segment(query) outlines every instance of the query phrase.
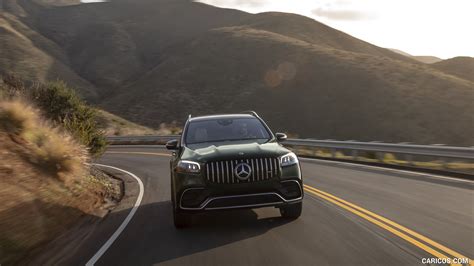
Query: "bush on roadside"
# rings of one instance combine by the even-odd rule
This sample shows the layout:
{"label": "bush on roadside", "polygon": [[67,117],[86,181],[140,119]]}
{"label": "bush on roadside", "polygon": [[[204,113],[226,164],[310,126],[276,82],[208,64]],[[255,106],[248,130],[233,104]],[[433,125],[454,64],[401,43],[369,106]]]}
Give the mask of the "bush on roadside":
{"label": "bush on roadside", "polygon": [[34,127],[34,121],[33,117],[35,116],[34,111],[30,108],[24,108],[26,107],[18,102],[1,101],[0,104],[0,127],[6,132],[10,134],[20,134],[24,132],[29,130]]}
{"label": "bush on roadside", "polygon": [[79,176],[83,174],[84,169],[84,165],[87,159],[86,153],[84,147],[78,144],[67,134],[60,131],[59,129],[51,127],[48,123],[42,120],[37,111],[25,102],[20,100],[2,100],[0,103],[0,129],[13,137],[19,137],[26,147],[28,147],[28,153],[23,155],[32,163],[44,170],[46,170],[61,178],[67,176]]}
{"label": "bush on roadside", "polygon": [[69,132],[82,144],[88,147],[90,154],[96,156],[101,154],[105,149],[107,144],[104,133],[99,128],[97,121],[97,110],[89,106],[70,88],[64,82],[60,81],[49,82],[44,84],[35,84],[28,87],[19,79],[11,76],[3,77],[3,97],[22,97],[27,99],[32,102],[41,109],[42,113],[56,125],[62,127]]}

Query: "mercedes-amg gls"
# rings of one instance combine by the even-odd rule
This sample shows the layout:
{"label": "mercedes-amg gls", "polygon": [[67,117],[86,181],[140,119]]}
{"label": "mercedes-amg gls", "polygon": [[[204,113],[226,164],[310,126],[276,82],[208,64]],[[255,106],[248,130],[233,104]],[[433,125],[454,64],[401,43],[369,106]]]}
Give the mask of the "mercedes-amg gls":
{"label": "mercedes-amg gls", "polygon": [[303,194],[302,183],[302,176],[298,159],[296,155],[279,143],[287,138],[282,132],[274,134],[260,117],[254,112],[243,114],[236,114],[189,117],[185,124],[180,140],[171,140],[165,145],[169,150],[173,150],[173,155],[170,163],[171,177],[171,188],[174,219],[175,226],[179,228],[189,224],[190,215],[202,211],[245,208],[255,208],[272,206],[279,208],[283,217],[295,219],[301,215]]}

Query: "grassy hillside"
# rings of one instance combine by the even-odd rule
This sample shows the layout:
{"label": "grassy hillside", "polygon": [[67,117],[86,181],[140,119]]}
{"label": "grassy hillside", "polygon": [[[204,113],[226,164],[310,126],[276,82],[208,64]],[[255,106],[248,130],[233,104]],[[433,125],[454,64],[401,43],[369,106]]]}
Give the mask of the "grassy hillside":
{"label": "grassy hillside", "polygon": [[[227,27],[214,30],[170,51],[161,64],[104,104],[106,108],[118,113],[126,108],[125,117],[152,125],[157,121],[184,118],[188,112],[195,115],[216,112],[233,112],[248,109],[254,109],[266,118],[273,129],[300,133],[301,137],[368,140],[401,141],[410,139],[420,143],[432,143],[436,142],[466,144],[470,141],[468,136],[473,132],[472,101],[474,94],[471,83],[433,70],[429,66],[382,57],[328,48],[274,33],[245,27]],[[165,78],[156,78],[164,74]]]}
{"label": "grassy hillside", "polygon": [[[15,265],[30,257],[31,253],[68,230],[82,218],[87,217],[91,221],[106,214],[108,210],[121,196],[120,186],[119,182],[89,166],[91,149],[81,144],[83,141],[70,126],[66,119],[59,123],[53,117],[58,113],[44,108],[44,99],[33,98],[29,97],[30,90],[12,88],[9,84],[0,84],[0,199],[1,203],[0,208],[0,264]],[[72,115],[81,113],[77,110],[66,109],[62,106],[53,104]]]}
{"label": "grassy hillside", "polygon": [[239,24],[253,29],[262,30],[275,33],[303,41],[316,45],[323,46],[330,48],[353,52],[368,54],[376,56],[381,56],[408,62],[413,62],[413,60],[387,49],[379,47],[353,37],[347,34],[329,27],[310,18],[294,14],[275,12],[265,12],[250,17],[244,20]]}
{"label": "grassy hillside", "polygon": [[[44,82],[48,80],[62,79],[74,85],[82,96],[94,102],[97,98],[96,88],[86,80],[81,77],[70,68],[68,57],[57,44],[41,35],[40,33],[30,27],[18,17],[10,13],[0,11],[0,51],[0,75],[13,74],[20,76],[32,81],[39,81]],[[9,3],[4,3],[7,7]]]}
{"label": "grassy hillside", "polygon": [[419,61],[424,63],[431,64],[436,63],[441,61],[443,60],[439,58],[434,56],[415,56],[411,57]]}
{"label": "grassy hillside", "polygon": [[[442,143],[458,145],[473,145],[471,137],[474,133],[472,113],[473,82],[437,69],[395,52],[375,46],[303,16],[274,12],[251,14],[235,10],[218,8],[186,0],[121,0],[99,3],[61,6],[49,5],[48,1],[4,0],[12,8],[2,14],[17,20],[46,40],[38,49],[81,78],[61,77],[81,88],[79,80],[87,80],[91,93],[87,98],[95,101],[108,112],[143,126],[157,128],[163,123],[182,122],[189,113],[200,114],[231,112],[252,109],[262,114],[274,129],[295,133],[302,137],[415,142],[422,143]],[[20,56],[12,56],[0,62],[0,70],[9,69],[14,63],[23,72],[39,73],[27,65],[28,59],[14,60]],[[14,47],[15,39],[8,39],[10,54],[18,49]],[[82,88],[82,95],[89,91]]]}
{"label": "grassy hillside", "polygon": [[180,126],[175,123],[168,124],[162,123],[155,129],[147,127],[134,123],[115,115],[103,110],[98,110],[98,118],[97,116],[99,127],[103,130],[105,135],[110,136],[142,135],[167,135],[176,134],[180,132],[181,130]]}
{"label": "grassy hillside", "polygon": [[474,82],[474,57],[455,57],[450,59],[449,59],[433,64],[433,67],[446,73]]}
{"label": "grassy hillside", "polygon": [[439,58],[434,56],[414,56],[412,55],[397,49],[388,49],[394,52],[405,56],[426,64],[431,64],[442,61],[443,60]]}

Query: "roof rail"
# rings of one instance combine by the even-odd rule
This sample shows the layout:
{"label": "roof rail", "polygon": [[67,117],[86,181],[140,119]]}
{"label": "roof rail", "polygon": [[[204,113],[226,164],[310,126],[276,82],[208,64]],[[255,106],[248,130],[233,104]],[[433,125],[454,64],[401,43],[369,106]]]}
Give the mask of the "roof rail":
{"label": "roof rail", "polygon": [[257,113],[255,111],[249,110],[248,111],[244,111],[241,113],[249,114],[255,117],[259,117]]}

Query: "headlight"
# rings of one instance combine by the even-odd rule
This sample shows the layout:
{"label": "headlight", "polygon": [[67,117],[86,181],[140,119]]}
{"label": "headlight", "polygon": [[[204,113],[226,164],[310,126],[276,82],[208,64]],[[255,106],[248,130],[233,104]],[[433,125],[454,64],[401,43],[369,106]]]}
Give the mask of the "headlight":
{"label": "headlight", "polygon": [[298,163],[298,159],[296,155],[292,152],[289,153],[285,155],[280,157],[281,167],[290,166]]}
{"label": "headlight", "polygon": [[179,161],[176,170],[177,168],[177,172],[184,173],[199,173],[200,171],[200,164],[192,161],[180,160],[182,161]]}

